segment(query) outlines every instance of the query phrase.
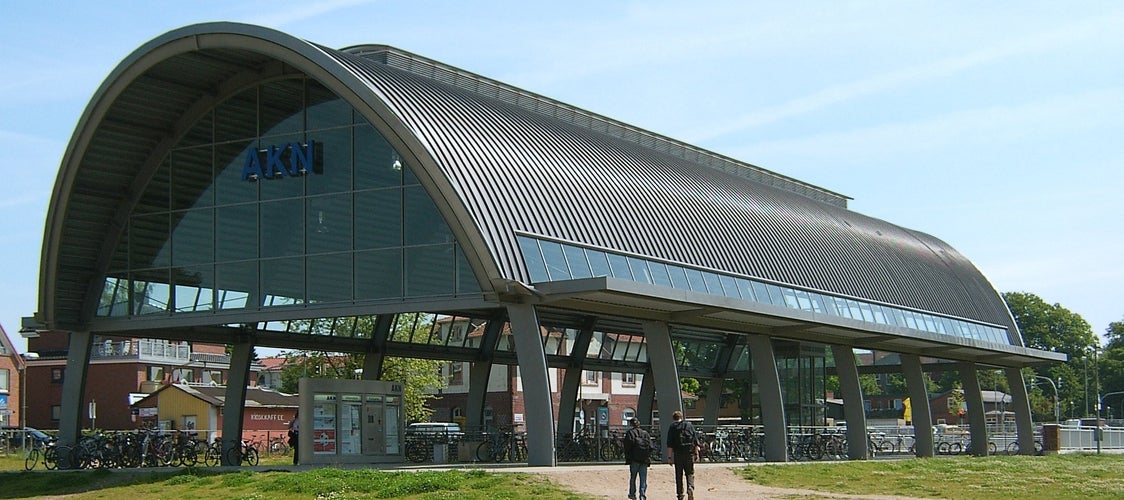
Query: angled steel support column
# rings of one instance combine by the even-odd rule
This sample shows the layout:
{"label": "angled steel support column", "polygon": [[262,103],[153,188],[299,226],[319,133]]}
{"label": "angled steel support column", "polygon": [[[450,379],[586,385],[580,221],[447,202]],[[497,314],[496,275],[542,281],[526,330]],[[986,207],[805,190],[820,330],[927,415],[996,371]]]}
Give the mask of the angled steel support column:
{"label": "angled steel support column", "polygon": [[[647,426],[652,424],[652,415],[655,396],[655,382],[650,361],[640,382],[640,389],[637,406],[637,417],[641,420],[642,424]],[[663,442],[662,436],[659,441]]]}
{"label": "angled steel support column", "polygon": [[588,350],[594,330],[595,318],[587,318],[581,327],[570,353],[560,393],[560,398],[557,428],[559,432],[564,434],[572,431],[574,419],[576,412],[576,403]]}
{"label": "angled steel support column", "polygon": [[717,425],[724,391],[724,386],[732,354],[739,340],[739,336],[728,334],[726,340],[717,356],[715,365],[716,373],[710,380],[710,386],[708,387],[707,400],[703,421],[704,425]]}
{"label": "angled steel support column", "polygon": [[912,423],[914,430],[914,450],[917,457],[933,457],[935,453],[933,434],[933,427],[928,388],[922,368],[919,356],[914,354],[900,354],[901,361],[911,405]]}
{"label": "angled steel support column", "polygon": [[976,364],[971,362],[959,362],[959,368],[969,420],[971,445],[970,453],[975,456],[988,456],[988,437],[986,423],[985,409],[977,371]]}
{"label": "angled steel support column", "polygon": [[683,411],[682,398],[678,370],[669,328],[666,323],[657,321],[643,321],[642,326],[648,351],[656,397],[660,418],[660,442],[665,444],[660,452],[666,452],[666,437],[672,422],[671,416],[674,411]]}
{"label": "angled steel support column", "polygon": [[493,363],[495,349],[506,322],[506,317],[502,314],[497,314],[487,320],[477,356],[477,359],[470,364],[469,373],[469,385],[466,406],[466,430],[483,430],[484,420],[484,411]]}
{"label": "angled steel support column", "polygon": [[364,361],[362,377],[363,380],[380,380],[382,375],[383,365],[384,364],[387,341],[390,329],[392,328],[397,317],[395,314],[380,314],[376,318],[368,351],[364,357]]}
{"label": "angled steel support column", "polygon": [[853,460],[864,460],[870,458],[865,413],[865,409],[861,386],[853,349],[849,346],[833,345],[831,347],[840,383],[840,387],[844,403],[844,415],[847,426],[848,457]]}
{"label": "angled steel support column", "polygon": [[748,340],[753,363],[753,372],[758,384],[761,411],[765,435],[765,460],[773,462],[786,462],[788,458],[784,405],[773,346],[770,337],[762,335],[749,335]]}
{"label": "angled steel support column", "polygon": [[1004,370],[1012,398],[1010,407],[1015,413],[1017,438],[1021,455],[1034,455],[1033,421],[1024,379],[1021,370],[1014,368],[1008,368]]}
{"label": "angled steel support column", "polygon": [[520,376],[523,386],[528,455],[528,466],[556,466],[554,444],[554,419],[551,389],[540,327],[534,307],[528,304],[510,304],[507,308],[515,344]]}
{"label": "angled steel support column", "polygon": [[229,450],[240,445],[243,428],[243,414],[245,405],[246,389],[249,384],[250,367],[253,357],[254,346],[252,338],[247,337],[232,345],[232,351],[230,359],[230,366],[223,407],[222,430],[223,434],[222,449],[222,465],[236,466],[240,463],[227,463],[230,456]]}
{"label": "angled steel support column", "polygon": [[[89,332],[70,332],[68,339],[67,365],[64,373],[59,430],[59,444],[74,446],[81,435],[82,419],[86,409],[85,400],[85,388],[92,344],[93,335]],[[61,463],[59,468],[66,468]]]}

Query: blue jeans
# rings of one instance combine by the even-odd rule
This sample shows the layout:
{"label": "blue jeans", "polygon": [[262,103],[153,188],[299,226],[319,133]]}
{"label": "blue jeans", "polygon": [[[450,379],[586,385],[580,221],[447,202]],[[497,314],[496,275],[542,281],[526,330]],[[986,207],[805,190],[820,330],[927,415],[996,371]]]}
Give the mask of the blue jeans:
{"label": "blue jeans", "polygon": [[[630,464],[630,480],[628,498],[633,499],[646,500],[647,476],[648,464],[634,462]],[[639,495],[637,498],[637,478],[639,475]]]}

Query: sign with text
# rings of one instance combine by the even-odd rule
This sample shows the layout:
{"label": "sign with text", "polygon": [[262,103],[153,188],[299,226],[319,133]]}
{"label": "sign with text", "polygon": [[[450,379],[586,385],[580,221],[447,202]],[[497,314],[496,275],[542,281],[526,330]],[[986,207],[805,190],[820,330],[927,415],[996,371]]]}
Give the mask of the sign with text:
{"label": "sign with text", "polygon": [[291,142],[281,146],[274,145],[267,148],[249,151],[246,155],[241,176],[241,180],[254,182],[260,179],[279,179],[285,177],[300,177],[311,173],[316,174],[322,173],[322,161],[318,161],[318,149],[315,140],[307,143]]}

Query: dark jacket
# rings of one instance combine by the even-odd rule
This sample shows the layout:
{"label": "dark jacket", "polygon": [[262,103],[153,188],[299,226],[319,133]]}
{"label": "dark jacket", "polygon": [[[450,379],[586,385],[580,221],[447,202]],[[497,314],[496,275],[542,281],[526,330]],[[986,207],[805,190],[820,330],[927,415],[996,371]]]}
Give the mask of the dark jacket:
{"label": "dark jacket", "polygon": [[[693,455],[697,444],[697,433],[693,425],[685,419],[672,424],[669,429],[666,441],[668,447],[678,454],[681,453]],[[686,429],[688,434],[695,436],[695,439],[689,440],[682,442],[680,428]]]}
{"label": "dark jacket", "polygon": [[[625,435],[623,441],[624,452],[626,463],[639,463],[647,465],[651,465],[651,452],[652,448],[650,433],[639,427],[633,427],[628,430]],[[639,447],[638,443],[649,443],[647,448]]]}

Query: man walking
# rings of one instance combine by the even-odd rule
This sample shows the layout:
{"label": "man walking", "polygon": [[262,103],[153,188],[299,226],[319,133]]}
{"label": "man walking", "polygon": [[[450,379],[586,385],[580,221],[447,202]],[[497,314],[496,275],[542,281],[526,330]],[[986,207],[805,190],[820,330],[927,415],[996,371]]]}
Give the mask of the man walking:
{"label": "man walking", "polygon": [[[647,469],[650,465],[652,448],[651,435],[640,426],[640,421],[633,417],[630,421],[630,429],[626,432],[623,443],[626,460],[630,468],[630,475],[628,499],[633,500],[646,500],[647,476]],[[637,481],[639,477],[639,497],[637,497]]]}
{"label": "man walking", "polygon": [[[684,421],[682,412],[677,410],[672,415],[673,422],[669,429],[667,439],[667,462],[674,465],[676,476],[676,485],[677,499],[683,500],[685,491],[688,500],[694,500],[694,464],[699,457],[697,432],[690,422]],[[684,488],[684,478],[686,482],[686,488]]]}

